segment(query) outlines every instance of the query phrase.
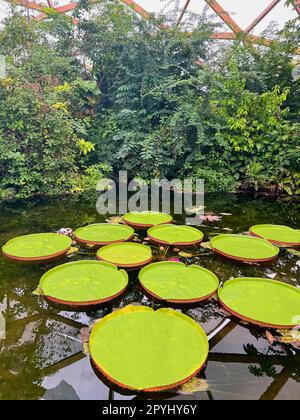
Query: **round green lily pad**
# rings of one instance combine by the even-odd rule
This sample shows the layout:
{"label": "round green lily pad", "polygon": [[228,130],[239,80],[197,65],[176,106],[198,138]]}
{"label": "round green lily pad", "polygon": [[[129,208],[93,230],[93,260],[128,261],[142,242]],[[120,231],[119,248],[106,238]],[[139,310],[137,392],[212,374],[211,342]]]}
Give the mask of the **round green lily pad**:
{"label": "round green lily pad", "polygon": [[202,242],[204,235],[202,232],[195,228],[188,226],[165,225],[161,225],[150,228],[147,233],[148,237],[155,242],[168,245],[186,246],[198,244]]}
{"label": "round green lily pad", "polygon": [[9,241],[2,249],[4,256],[12,260],[22,262],[45,262],[59,257],[67,253],[72,244],[72,240],[69,237],[53,233],[41,233],[39,234],[35,234],[18,237]]}
{"label": "round green lily pad", "polygon": [[142,244],[127,242],[129,243],[119,243],[105,246],[99,249],[97,253],[97,257],[99,260],[108,262],[116,265],[123,268],[133,268],[142,266],[147,264],[152,261],[152,251],[150,247]]}
{"label": "round green lily pad", "polygon": [[142,286],[149,294],[161,300],[176,303],[190,303],[199,302],[215,295],[219,286],[219,281],[215,274],[204,268],[196,265],[192,265],[188,267],[184,264],[175,262],[159,262],[147,266],[142,269],[139,274],[139,279]]}
{"label": "round green lily pad", "polygon": [[276,258],[279,253],[279,248],[274,246],[266,240],[249,236],[229,234],[227,235],[221,235],[214,237],[211,241],[211,243],[213,250],[221,255],[234,260],[249,262],[261,262],[270,261]]}
{"label": "round green lily pad", "polygon": [[257,225],[250,228],[250,233],[255,236],[265,239],[274,244],[290,246],[300,246],[300,232],[292,228],[285,226],[266,224],[261,225]]}
{"label": "round green lily pad", "polygon": [[107,302],[114,299],[125,291],[128,285],[128,274],[123,270],[118,270],[116,266],[104,262],[94,261],[79,261],[68,263],[54,268],[44,274],[40,281],[37,293],[45,296],[53,302],[68,306],[89,306]]}
{"label": "round green lily pad", "polygon": [[75,231],[75,238],[77,242],[87,244],[99,246],[118,242],[122,242],[130,240],[134,234],[134,230],[130,227],[125,225],[119,224],[114,224],[105,223],[101,224],[94,224],[84,227],[80,228]]}
{"label": "round green lily pad", "polygon": [[146,229],[158,225],[172,223],[173,217],[165,213],[147,211],[144,212],[135,212],[129,213],[123,216],[124,222],[130,226],[140,229]]}
{"label": "round green lily pad", "polygon": [[261,326],[275,328],[292,328],[299,324],[300,304],[300,290],[292,286],[285,283],[273,280],[257,278],[239,278],[228,281],[224,284],[223,288],[219,289],[218,295],[223,306],[230,312],[242,319]]}
{"label": "round green lily pad", "polygon": [[198,373],[205,363],[207,358],[209,349],[207,336],[201,327],[189,317],[173,310],[167,309],[154,310],[148,307],[129,306],[105,317],[95,324],[91,334],[89,344],[91,356],[96,368],[112,382],[123,388],[138,391],[153,392],[175,388],[189,380]]}

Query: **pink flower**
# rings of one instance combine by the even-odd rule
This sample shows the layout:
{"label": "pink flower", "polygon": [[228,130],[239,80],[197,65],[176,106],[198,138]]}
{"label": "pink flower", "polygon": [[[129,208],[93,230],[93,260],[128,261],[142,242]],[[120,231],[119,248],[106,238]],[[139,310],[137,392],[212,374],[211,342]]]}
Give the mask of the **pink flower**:
{"label": "pink flower", "polygon": [[171,258],[167,261],[178,262],[178,263],[181,262],[180,259],[176,258]]}

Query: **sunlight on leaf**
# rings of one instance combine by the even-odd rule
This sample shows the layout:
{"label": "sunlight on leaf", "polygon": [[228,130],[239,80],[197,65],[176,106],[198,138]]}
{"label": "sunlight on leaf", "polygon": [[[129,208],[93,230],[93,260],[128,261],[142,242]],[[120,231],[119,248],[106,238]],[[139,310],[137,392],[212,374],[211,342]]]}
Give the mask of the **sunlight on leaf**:
{"label": "sunlight on leaf", "polygon": [[71,247],[67,253],[67,255],[71,255],[76,253],[80,251],[79,250],[77,247]]}
{"label": "sunlight on leaf", "polygon": [[200,244],[201,247],[205,249],[211,249],[212,251],[212,247],[210,242],[204,242]]}
{"label": "sunlight on leaf", "polygon": [[178,255],[183,258],[192,258],[193,256],[193,254],[188,253],[184,251],[180,251]]}
{"label": "sunlight on leaf", "polygon": [[300,251],[295,249],[290,248],[292,249],[287,249],[288,252],[293,255],[296,256],[300,257]]}
{"label": "sunlight on leaf", "polygon": [[178,391],[179,394],[186,395],[192,394],[198,392],[206,392],[209,390],[209,386],[207,382],[208,381],[198,378],[193,378],[188,382],[181,386],[179,390]]}
{"label": "sunlight on leaf", "polygon": [[106,218],[106,222],[111,224],[120,223],[120,224],[123,223],[123,218],[120,216],[114,216],[112,217],[111,217],[107,219]]}

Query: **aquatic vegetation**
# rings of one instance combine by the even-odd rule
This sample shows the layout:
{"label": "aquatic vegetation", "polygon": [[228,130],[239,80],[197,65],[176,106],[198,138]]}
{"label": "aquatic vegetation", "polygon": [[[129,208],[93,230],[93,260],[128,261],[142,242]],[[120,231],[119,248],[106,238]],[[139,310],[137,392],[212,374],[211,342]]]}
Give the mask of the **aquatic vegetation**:
{"label": "aquatic vegetation", "polygon": [[266,225],[256,225],[250,228],[250,233],[251,235],[263,238],[276,245],[287,246],[287,247],[300,246],[300,232],[287,226],[264,224]]}
{"label": "aquatic vegetation", "polygon": [[95,324],[90,337],[89,347],[92,360],[98,370],[116,384],[124,388],[134,391],[160,391],[175,388],[186,382],[200,371],[208,357],[208,339],[202,328],[189,317],[173,310],[167,309],[160,309],[156,312],[150,308],[144,307],[128,306],[105,317]]}
{"label": "aquatic vegetation", "polygon": [[123,270],[119,270],[114,266],[104,262],[92,261],[77,261],[56,267],[47,272],[41,279],[35,294],[44,296],[52,302],[67,306],[83,306],[85,307],[98,305],[113,300],[125,291],[128,285],[128,274]]}
{"label": "aquatic vegetation", "polygon": [[5,244],[2,249],[3,255],[9,259],[19,262],[45,262],[62,256],[66,254],[72,245],[72,241],[69,237],[62,235],[51,233],[41,233],[39,234],[27,235],[15,238]]}
{"label": "aquatic vegetation", "polygon": [[185,304],[199,302],[208,299],[216,294],[219,285],[219,281],[215,274],[208,270],[197,265],[191,265],[187,267],[185,264],[167,261],[169,262],[161,262],[148,265],[141,270],[139,274],[140,284],[146,292],[158,300],[162,300],[173,303],[181,303]]}
{"label": "aquatic vegetation", "polygon": [[218,235],[211,239],[211,246],[215,252],[227,258],[243,262],[248,262],[250,263],[270,261],[278,257],[279,249],[268,242],[268,241],[261,239],[243,235],[235,235],[225,234],[223,235]]}
{"label": "aquatic vegetation", "polygon": [[101,224],[94,224],[83,227],[76,230],[74,234],[76,242],[81,244],[85,244],[99,246],[106,245],[117,242],[122,242],[130,240],[134,235],[134,230],[128,226],[115,223],[103,223]]}
{"label": "aquatic vegetation", "polygon": [[189,226],[167,225],[161,225],[151,228],[147,231],[147,235],[150,239],[156,243],[160,244],[178,246],[186,246],[197,245],[202,242],[204,235],[201,231],[195,228]]}
{"label": "aquatic vegetation", "polygon": [[158,225],[171,223],[173,219],[172,216],[165,213],[156,212],[148,211],[143,212],[137,212],[129,213],[123,216],[123,221],[130,226],[137,229],[147,229]]}
{"label": "aquatic vegetation", "polygon": [[123,268],[137,268],[141,266],[145,265],[152,261],[152,251],[150,247],[142,244],[136,243],[129,243],[119,243],[105,246],[99,249],[97,253],[97,257],[99,260],[108,262],[116,265]]}
{"label": "aquatic vegetation", "polygon": [[217,292],[221,303],[227,311],[244,320],[257,325],[276,328],[294,328],[299,323],[300,303],[300,290],[295,287],[285,283],[269,279],[255,278],[240,278],[226,281],[224,286]]}

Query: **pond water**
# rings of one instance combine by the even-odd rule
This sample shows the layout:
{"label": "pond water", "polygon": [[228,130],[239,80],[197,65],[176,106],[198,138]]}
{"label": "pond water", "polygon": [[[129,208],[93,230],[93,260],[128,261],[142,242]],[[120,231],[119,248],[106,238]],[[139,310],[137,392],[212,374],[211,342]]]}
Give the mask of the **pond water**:
{"label": "pond water", "polygon": [[[0,320],[0,334],[4,329],[4,318],[6,325],[5,339],[0,340],[0,399],[105,399],[130,399],[138,397],[122,395],[109,389],[94,373],[90,366],[89,358],[82,353],[82,345],[77,341],[81,327],[104,315],[103,310],[96,313],[81,313],[61,312],[50,307],[39,298],[32,296],[41,276],[57,263],[35,266],[19,265],[8,261],[0,256],[0,309],[5,315]],[[228,318],[213,301],[184,312],[198,322],[211,337],[209,359],[205,370],[201,376],[208,382],[209,390],[188,395],[161,396],[172,399],[300,399],[300,364],[299,353],[280,344],[269,345],[263,330],[243,324],[232,318],[216,335],[212,333]],[[13,237],[31,233],[56,231],[63,227],[77,228],[92,223],[103,222],[106,218],[97,214],[95,207],[96,199],[94,193],[79,197],[21,202],[0,203],[0,246]],[[299,201],[275,201],[270,199],[228,195],[216,196],[206,196],[206,211],[225,214],[220,222],[206,222],[202,229],[207,239],[218,233],[243,233],[253,224],[262,223],[285,224],[292,227],[300,227]],[[193,262],[211,270],[223,281],[236,277],[265,277],[279,280],[300,287],[300,259],[283,249],[278,260],[268,266],[247,265],[226,261],[202,248],[203,255],[194,258]],[[131,274],[130,291],[119,305],[123,306],[130,303],[151,305],[138,286],[136,275]],[[69,261],[95,257],[81,253],[68,257]],[[175,221],[182,223],[182,219],[175,217]]]}

